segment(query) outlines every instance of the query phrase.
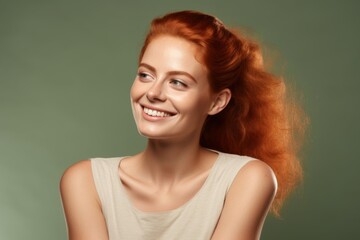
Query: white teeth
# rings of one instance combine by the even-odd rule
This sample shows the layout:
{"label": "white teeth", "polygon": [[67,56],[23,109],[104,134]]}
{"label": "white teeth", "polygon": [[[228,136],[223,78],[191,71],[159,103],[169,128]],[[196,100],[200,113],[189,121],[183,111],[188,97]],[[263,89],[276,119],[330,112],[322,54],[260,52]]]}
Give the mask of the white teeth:
{"label": "white teeth", "polygon": [[155,110],[149,109],[145,107],[144,108],[144,112],[148,115],[156,117],[166,117],[170,116],[170,114],[163,112]]}

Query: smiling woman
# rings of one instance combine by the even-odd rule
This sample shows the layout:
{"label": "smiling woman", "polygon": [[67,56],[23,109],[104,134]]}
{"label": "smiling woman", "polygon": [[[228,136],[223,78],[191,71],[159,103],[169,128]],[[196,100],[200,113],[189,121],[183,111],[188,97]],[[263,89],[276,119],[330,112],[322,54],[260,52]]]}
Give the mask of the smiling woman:
{"label": "smiling woman", "polygon": [[287,114],[290,107],[286,105],[284,82],[266,71],[263,66],[260,49],[257,44],[228,29],[216,17],[193,11],[174,12],[154,19],[140,54],[137,74],[131,89],[131,104],[138,132],[149,140],[143,151],[133,156],[108,158],[95,158],[78,162],[66,170],[61,180],[61,192],[68,228],[69,239],[213,239],[259,239],[262,227],[269,209],[277,214],[285,198],[301,177],[301,170],[294,146],[294,137],[301,126],[293,124]]}

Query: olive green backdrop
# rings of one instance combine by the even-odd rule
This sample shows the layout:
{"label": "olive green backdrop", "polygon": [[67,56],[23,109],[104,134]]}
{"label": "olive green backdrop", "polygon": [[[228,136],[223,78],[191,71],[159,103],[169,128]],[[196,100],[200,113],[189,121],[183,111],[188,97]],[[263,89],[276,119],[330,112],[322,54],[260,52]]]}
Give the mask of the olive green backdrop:
{"label": "olive green backdrop", "polygon": [[121,156],[135,153],[144,147],[144,140],[137,134],[129,104],[129,89],[135,76],[137,55],[150,20],[169,11],[191,9],[203,11],[218,16],[226,24],[245,28],[271,50],[277,61],[276,70],[287,78],[301,93],[305,109],[311,119],[310,133],[305,146],[303,165],[305,170],[304,183],[292,196],[284,206],[281,220],[269,215],[264,227],[262,239],[354,239],[359,236],[360,213],[359,209],[360,195],[358,170],[360,166],[359,123],[359,94],[360,18],[358,1],[309,0],[295,1],[183,1],[104,1],[86,0],[39,1],[0,1],[0,239],[11,239],[58,240],[66,238],[66,230],[58,188],[58,183],[64,169],[76,161],[93,157]]}

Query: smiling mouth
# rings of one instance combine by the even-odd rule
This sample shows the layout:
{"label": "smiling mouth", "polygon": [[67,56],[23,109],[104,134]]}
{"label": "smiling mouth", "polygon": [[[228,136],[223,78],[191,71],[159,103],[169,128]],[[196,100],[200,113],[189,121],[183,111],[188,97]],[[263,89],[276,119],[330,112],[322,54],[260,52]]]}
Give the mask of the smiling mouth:
{"label": "smiling mouth", "polygon": [[144,112],[148,115],[154,117],[169,117],[175,115],[175,114],[167,112],[160,111],[158,110],[150,109],[146,107],[143,107]]}

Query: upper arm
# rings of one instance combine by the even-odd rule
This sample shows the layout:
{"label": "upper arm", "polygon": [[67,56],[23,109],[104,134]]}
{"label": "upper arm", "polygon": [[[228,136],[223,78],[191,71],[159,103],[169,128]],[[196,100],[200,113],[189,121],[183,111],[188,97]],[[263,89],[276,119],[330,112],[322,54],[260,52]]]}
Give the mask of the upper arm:
{"label": "upper arm", "polygon": [[103,216],[99,199],[95,187],[92,175],[91,164],[90,160],[84,160],[73,165],[66,170],[63,175],[60,182],[60,191],[65,215],[68,229],[68,234],[69,240],[89,240],[93,239],[100,240],[104,240],[108,239],[107,231],[104,217]]}
{"label": "upper arm", "polygon": [[246,240],[254,240],[260,238],[261,230],[268,211],[276,192],[277,184],[275,176],[271,168],[263,162],[256,160],[248,163],[239,171],[232,184],[227,194],[223,210],[220,217],[218,224],[213,235],[212,240],[224,239],[231,240],[239,239]]}

